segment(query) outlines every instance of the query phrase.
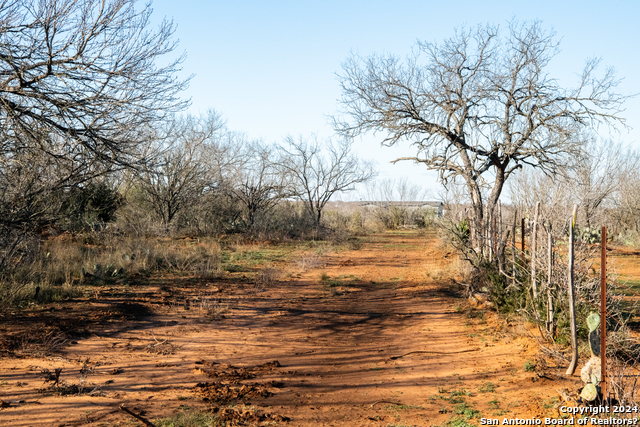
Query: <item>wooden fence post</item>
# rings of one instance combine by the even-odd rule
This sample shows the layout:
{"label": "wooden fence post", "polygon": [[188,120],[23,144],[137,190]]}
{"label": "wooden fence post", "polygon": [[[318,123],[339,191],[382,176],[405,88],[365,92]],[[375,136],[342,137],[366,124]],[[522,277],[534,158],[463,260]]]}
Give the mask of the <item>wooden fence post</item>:
{"label": "wooden fence post", "polygon": [[517,209],[515,209],[514,212],[513,224],[512,229],[513,242],[512,253],[512,267],[513,281],[512,281],[514,288],[516,284],[516,275],[517,271],[516,264],[516,250],[517,252],[516,239],[517,213]]}
{"label": "wooden fence post", "polygon": [[[494,216],[493,221],[493,229],[492,236],[494,255],[495,253],[496,258],[499,258],[498,249],[498,243],[497,222],[497,218],[498,217]],[[498,216],[499,214],[499,209],[498,211]]]}
{"label": "wooden fence post", "polygon": [[567,370],[565,375],[573,375],[577,366],[578,354],[577,331],[576,327],[575,308],[574,285],[574,230],[577,211],[577,205],[574,205],[573,213],[571,219],[569,238],[568,259],[568,282],[569,302],[571,330],[572,350],[572,359],[570,365]]}
{"label": "wooden fence post", "polygon": [[525,248],[525,218],[521,218],[521,242],[522,262],[522,266],[526,265]]}
{"label": "wooden fence post", "polygon": [[493,224],[493,211],[492,209],[490,213],[489,211],[489,218],[487,218],[487,223],[485,231],[486,240],[488,248],[487,252],[489,253],[489,262],[493,262],[493,234],[491,231],[491,224]]}
{"label": "wooden fence post", "polygon": [[537,238],[538,222],[539,216],[540,202],[537,202],[535,209],[534,218],[531,241],[531,281],[534,301],[538,295],[537,282],[537,264],[536,266]]}

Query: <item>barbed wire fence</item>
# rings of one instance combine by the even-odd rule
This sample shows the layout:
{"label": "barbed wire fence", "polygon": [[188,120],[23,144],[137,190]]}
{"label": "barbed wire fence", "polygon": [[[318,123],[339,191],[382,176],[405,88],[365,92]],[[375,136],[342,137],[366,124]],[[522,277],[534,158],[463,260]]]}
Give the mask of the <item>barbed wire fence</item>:
{"label": "barbed wire fence", "polygon": [[[591,229],[580,228],[576,221],[576,205],[572,215],[562,221],[557,218],[544,218],[538,201],[528,216],[511,208],[511,215],[506,215],[501,205],[483,221],[481,233],[466,232],[459,224],[473,224],[467,217],[454,226],[458,234],[468,239],[463,245],[464,256],[496,273],[490,277],[492,299],[499,310],[506,305],[535,321],[540,332],[543,352],[568,365],[567,374],[572,375],[579,365],[579,347],[588,344],[586,318],[591,313],[599,313],[601,320],[600,332],[601,364],[600,394],[597,402],[634,407],[640,405],[640,339],[630,326],[640,313],[640,292],[620,280],[616,266],[607,254],[616,250],[607,245],[607,230],[604,226],[597,232]],[[620,417],[637,417],[638,413],[618,413]],[[571,340],[571,358],[567,354],[566,345]],[[468,284],[470,293],[484,289],[474,289],[474,283]]]}

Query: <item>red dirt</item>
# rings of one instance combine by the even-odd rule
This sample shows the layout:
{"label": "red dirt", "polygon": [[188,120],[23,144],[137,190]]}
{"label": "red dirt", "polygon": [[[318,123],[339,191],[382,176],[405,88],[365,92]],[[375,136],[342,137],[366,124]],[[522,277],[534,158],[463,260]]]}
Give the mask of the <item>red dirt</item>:
{"label": "red dirt", "polygon": [[[108,289],[84,299],[36,307],[0,318],[0,399],[10,406],[0,410],[0,426],[133,426],[142,424],[118,409],[121,404],[153,421],[187,408],[214,411],[240,425],[336,426],[441,425],[454,417],[461,400],[484,417],[501,418],[558,416],[553,406],[557,388],[578,386],[579,377],[563,378],[564,365],[548,367],[542,376],[523,370],[526,361],[533,361],[538,351],[534,339],[514,336],[512,327],[491,312],[483,316],[461,309],[465,302],[446,276],[455,273],[456,263],[443,257],[435,237],[410,232],[375,235],[358,250],[323,254],[320,267],[299,273],[293,265],[280,265],[290,276],[268,285],[264,291],[240,277],[207,283],[190,280],[155,278],[151,285]],[[57,386],[44,381],[43,369],[52,373],[62,367]],[[479,418],[471,418],[468,424],[480,424]],[[52,346],[61,350],[47,356]],[[189,298],[191,304],[175,303]],[[323,272],[329,280],[320,281]]]}

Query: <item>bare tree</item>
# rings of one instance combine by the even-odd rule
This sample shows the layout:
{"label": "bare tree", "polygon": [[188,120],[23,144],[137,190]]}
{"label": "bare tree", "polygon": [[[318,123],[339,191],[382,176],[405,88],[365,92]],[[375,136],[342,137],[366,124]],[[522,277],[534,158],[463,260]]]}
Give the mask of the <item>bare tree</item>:
{"label": "bare tree", "polygon": [[587,228],[591,228],[591,224],[599,213],[603,213],[604,209],[599,209],[615,198],[618,194],[620,185],[632,175],[633,171],[637,170],[639,160],[637,154],[624,148],[623,144],[606,141],[599,143],[593,140],[586,147],[586,155],[578,158],[571,174],[571,180],[575,182],[575,189],[573,193],[579,206],[583,211]]}
{"label": "bare tree", "polygon": [[266,213],[287,195],[285,191],[286,186],[283,174],[279,173],[275,162],[273,148],[258,141],[254,141],[245,147],[242,161],[233,177],[233,182],[229,182],[226,186],[228,193],[243,206],[243,221],[246,228],[252,228],[258,215]]}
{"label": "bare tree", "polygon": [[419,42],[415,54],[403,60],[390,55],[362,58],[354,55],[345,62],[340,77],[345,118],[335,117],[335,129],[343,135],[354,136],[370,131],[384,133],[383,145],[394,145],[402,141],[410,141],[416,148],[417,156],[398,159],[424,163],[429,169],[438,170],[441,181],[446,185],[452,178],[459,177],[464,181],[473,209],[475,240],[479,241],[484,220],[494,209],[509,176],[524,165],[530,165],[552,174],[567,164],[570,156],[581,153],[583,144],[578,131],[586,126],[602,122],[609,125],[624,124],[620,116],[622,102],[627,98],[614,92],[618,82],[612,69],[607,69],[601,77],[595,75],[599,60],[588,60],[576,88],[565,89],[544,70],[559,50],[554,34],[545,32],[539,22],[521,24],[510,22],[507,37],[503,37],[497,27],[487,25],[470,30],[461,30],[441,44]]}
{"label": "bare tree", "polygon": [[117,169],[141,166],[141,148],[146,129],[189,104],[177,97],[188,82],[176,78],[183,55],[161,66],[157,62],[176,48],[172,37],[175,25],[164,20],[156,30],[150,29],[150,5],[137,8],[135,0],[0,0],[0,159],[0,185],[2,193],[1,219],[3,226],[26,229],[55,216],[56,203],[51,197]]}
{"label": "bare tree", "polygon": [[[626,231],[635,235],[635,245],[639,244],[637,238],[640,233],[640,172],[637,168],[628,172],[625,176],[621,176],[618,185],[618,191],[612,201],[612,218],[619,232]],[[638,156],[637,152],[634,156]]]}
{"label": "bare tree", "polygon": [[[526,167],[510,180],[508,188],[512,202],[523,213],[532,210],[537,201],[541,203],[542,215],[546,222],[553,223],[553,228],[564,227],[566,223],[566,214],[574,203],[579,206],[580,222],[589,230],[594,220],[605,221],[607,215],[613,216],[616,221],[624,215],[623,205],[630,201],[624,197],[629,193],[627,183],[632,182],[640,160],[637,153],[624,147],[622,144],[609,141],[598,142],[593,138],[585,146],[583,155],[575,157],[565,170],[555,176],[548,176],[541,171]],[[573,190],[567,193],[567,187]]]}
{"label": "bare tree", "polygon": [[170,224],[179,212],[196,203],[219,173],[214,165],[209,164],[213,151],[221,151],[224,143],[222,134],[226,131],[221,116],[211,109],[205,116],[197,118],[192,116],[176,117],[153,137],[148,151],[160,153],[152,155],[156,163],[148,166],[138,175],[146,200],[165,225]]}
{"label": "bare tree", "polygon": [[137,130],[186,106],[186,102],[179,100],[178,95],[187,83],[176,78],[183,55],[165,66],[156,65],[158,59],[173,51],[176,45],[172,38],[175,25],[164,20],[156,31],[150,31],[151,5],[136,9],[135,0],[4,0],[0,4],[0,120],[3,137],[3,152],[15,152],[26,137],[39,142],[39,149],[53,156],[83,156],[123,165],[137,161]]}
{"label": "bare tree", "polygon": [[375,200],[389,202],[399,201],[400,202],[405,202],[422,200],[426,197],[426,193],[420,186],[410,182],[406,177],[401,179],[384,179],[370,182],[365,186],[367,191],[367,196],[369,200]]}
{"label": "bare tree", "polygon": [[355,190],[355,184],[365,183],[374,178],[377,174],[372,163],[360,160],[352,152],[352,140],[345,139],[338,142],[328,141],[323,146],[315,137],[309,140],[301,137],[297,140],[291,137],[287,137],[285,146],[278,147],[279,155],[276,165],[286,180],[289,194],[293,195],[303,202],[306,210],[315,220],[317,226],[320,225],[322,211],[327,203],[335,193]]}

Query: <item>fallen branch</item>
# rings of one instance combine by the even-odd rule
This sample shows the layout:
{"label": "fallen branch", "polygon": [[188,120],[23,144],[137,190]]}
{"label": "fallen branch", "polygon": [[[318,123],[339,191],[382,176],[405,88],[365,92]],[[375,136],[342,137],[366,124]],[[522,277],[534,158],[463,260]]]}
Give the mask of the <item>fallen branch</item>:
{"label": "fallen branch", "polygon": [[161,342],[156,339],[158,338],[156,338],[153,330],[151,331],[152,333],[153,339],[155,340],[156,344],[151,344],[147,347],[157,347],[155,346],[162,345],[168,343],[168,339],[165,339],[165,340]]}
{"label": "fallen branch", "polygon": [[567,389],[557,389],[556,391],[565,402],[570,404],[574,404],[576,403],[576,399],[574,398],[569,394]]}
{"label": "fallen branch", "polygon": [[456,354],[471,352],[477,351],[481,350],[478,348],[474,348],[476,349],[471,349],[453,352],[448,352],[426,351],[414,351],[398,356],[394,356],[389,359],[394,360],[413,354],[421,353],[424,354],[439,354],[443,355]]}
{"label": "fallen branch", "polygon": [[377,401],[370,405],[371,410],[376,404],[383,403],[391,404],[399,406],[402,406],[402,404],[395,402],[383,400],[379,400],[381,401]]}
{"label": "fallen branch", "polygon": [[[547,346],[539,341],[538,340],[538,344],[541,352],[548,357],[552,358],[556,363],[560,362],[564,364],[570,363],[570,359],[566,357],[562,352],[556,349]],[[536,339],[537,341],[537,337],[533,337]]]}
{"label": "fallen branch", "polygon": [[123,405],[120,405],[120,409],[143,423],[148,427],[156,427],[155,425],[143,417],[133,412],[127,408]]}

